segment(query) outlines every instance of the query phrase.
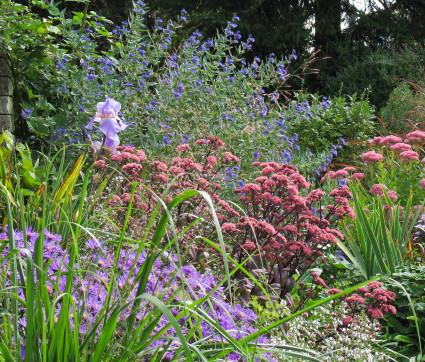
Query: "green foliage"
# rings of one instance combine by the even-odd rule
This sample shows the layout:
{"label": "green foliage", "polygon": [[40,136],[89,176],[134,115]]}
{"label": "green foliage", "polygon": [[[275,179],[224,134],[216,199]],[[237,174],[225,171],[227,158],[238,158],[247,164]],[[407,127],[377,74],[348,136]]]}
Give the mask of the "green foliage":
{"label": "green foliage", "polygon": [[409,265],[399,265],[391,277],[384,277],[382,280],[388,288],[396,293],[396,298],[395,305],[398,313],[395,316],[389,315],[385,317],[384,329],[386,330],[387,338],[392,341],[388,343],[388,347],[396,349],[405,355],[418,361],[423,359],[423,355],[421,355],[421,349],[425,344],[425,266],[420,264],[411,264]]}
{"label": "green foliage", "polygon": [[[295,52],[285,59],[274,58],[246,60],[245,55],[254,39],[243,40],[236,29],[237,19],[229,19],[228,25],[211,40],[203,41],[199,32],[195,32],[183,43],[180,38],[180,29],[184,21],[183,13],[175,22],[156,19],[152,28],[148,26],[150,10],[136,5],[131,14],[128,25],[118,26],[111,32],[107,30],[108,21],[92,12],[74,12],[71,16],[64,11],[58,12],[53,5],[45,6],[51,13],[41,20],[24,7],[0,15],[0,21],[8,24],[2,31],[4,45],[17,76],[21,107],[32,111],[32,116],[25,119],[29,128],[41,141],[53,136],[49,141],[79,143],[75,133],[88,122],[95,112],[94,105],[109,96],[120,102],[126,111],[124,119],[133,125],[126,133],[134,144],[152,148],[162,148],[165,136],[169,138],[185,133],[192,137],[204,138],[218,129],[227,135],[239,135],[249,118],[254,125],[265,111],[268,120],[277,117],[281,107],[276,100],[280,98],[284,102],[290,94],[285,86],[289,79],[306,71],[313,59],[296,66],[291,75],[286,69],[296,57]],[[37,33],[38,28],[26,25],[31,24],[53,24],[54,28],[45,27],[42,34]],[[41,53],[35,57],[29,54],[37,45]],[[27,74],[24,59],[28,59],[32,72]],[[32,48],[27,46],[33,36]],[[271,103],[272,94],[275,100]]]}
{"label": "green foliage", "polygon": [[[379,182],[396,191],[404,212],[385,195],[390,210],[383,210],[382,200],[354,190],[355,226],[347,229],[347,239],[339,244],[352,263],[333,259],[333,269],[323,264],[322,272],[327,283],[335,269],[345,271],[344,280],[338,280],[344,291],[326,299],[304,303],[301,290],[312,292],[315,287],[311,277],[296,280],[307,287],[295,287],[287,298],[296,313],[289,315],[289,311],[272,303],[271,289],[251,273],[252,254],[242,261],[232,258],[220,228],[223,216],[204,191],[184,190],[184,183],[173,195],[169,183],[163,182],[162,197],[153,196],[155,203],[135,227],[136,186],[151,193],[153,183],[126,185],[129,202],[113,209],[104,205],[118,185],[108,185],[111,174],[94,174],[79,146],[58,151],[53,158],[34,162],[30,149],[5,132],[0,139],[0,179],[2,187],[0,207],[3,225],[24,230],[30,226],[41,232],[33,259],[28,251],[19,252],[11,231],[8,236],[9,254],[3,262],[10,264],[12,288],[24,288],[28,320],[24,336],[19,334],[19,296],[0,279],[2,291],[0,302],[9,306],[0,315],[3,334],[0,343],[1,360],[19,359],[20,337],[26,337],[26,360],[52,360],[122,358],[147,358],[151,339],[162,339],[169,328],[173,327],[181,343],[174,351],[177,358],[219,360],[236,351],[249,361],[267,350],[287,358],[319,359],[324,357],[321,343],[337,335],[341,329],[328,307],[308,317],[300,315],[358,288],[351,286],[359,270],[364,280],[378,273],[391,274],[403,284],[417,307],[415,316],[405,300],[398,301],[401,318],[388,317],[387,331],[397,349],[411,356],[419,356],[421,348],[417,334],[424,334],[422,268],[409,258],[411,231],[418,214],[413,215],[413,204],[422,202],[424,194],[417,183],[423,173],[419,163],[404,163],[393,153],[367,171],[365,186]],[[95,105],[109,96],[123,103],[124,121],[133,124],[123,134],[124,141],[142,148],[149,156],[167,163],[176,156],[188,157],[204,147],[202,142],[187,153],[175,149],[179,145],[214,136],[220,136],[239,164],[215,169],[211,182],[226,183],[228,187],[216,194],[230,197],[234,188],[256,178],[251,161],[291,163],[304,173],[318,173],[330,163],[342,138],[348,143],[363,142],[374,133],[373,109],[362,90],[371,85],[371,102],[381,108],[399,78],[419,79],[423,69],[422,50],[378,51],[337,75],[321,93],[328,92],[334,96],[327,99],[316,94],[293,93],[286,86],[303,77],[314,59],[298,60],[295,52],[285,59],[268,53],[279,42],[279,50],[295,48],[290,42],[294,35],[284,29],[294,25],[298,28],[296,43],[302,48],[309,46],[310,34],[303,24],[313,10],[312,2],[307,2],[299,13],[300,3],[229,3],[194,9],[202,16],[189,18],[189,26],[184,28],[185,14],[168,11],[171,20],[164,21],[146,7],[135,3],[128,22],[112,30],[110,21],[90,11],[89,3],[82,2],[70,12],[51,2],[31,0],[28,7],[12,2],[2,2],[0,10],[0,42],[13,67],[19,106],[26,110],[20,119],[36,138],[57,150],[64,143],[79,143],[78,132],[96,112]],[[84,306],[77,305],[71,295],[74,281],[98,270],[96,263],[87,263],[83,240],[94,235],[108,237],[109,248],[115,252],[110,272],[113,280],[120,275],[118,253],[128,247],[148,255],[131,288],[135,297],[132,305],[116,300],[114,283],[108,284],[104,305],[89,335],[82,337],[69,323],[84,320]],[[170,312],[175,306],[157,296],[145,294],[148,277],[158,257],[169,255],[167,248],[178,247],[178,239],[203,241],[203,255],[214,252],[214,259],[224,263],[213,267],[223,273],[221,282],[203,298],[180,305],[178,314]],[[265,303],[253,299],[252,304],[259,317],[261,329],[238,340],[229,335],[207,312],[213,310],[213,293],[222,288],[233,301],[235,273],[262,290]],[[68,283],[51,298],[47,291],[49,283],[44,256],[43,234],[46,228],[60,234],[69,259],[65,270],[57,273],[66,276]],[[416,111],[409,121],[420,122],[423,93],[418,84],[415,91],[402,83],[382,112],[388,120],[406,118],[407,112]],[[278,336],[292,318],[297,318],[291,328],[301,327],[310,333],[307,342],[299,334],[296,346],[255,344],[264,336]],[[201,202],[206,202],[205,210],[183,228],[171,217]],[[197,21],[225,27],[210,40],[206,40],[197,32],[186,36]],[[254,28],[263,44],[262,59],[252,57],[252,41],[239,36],[237,28],[246,35]],[[222,337],[224,342],[218,345],[199,338],[199,325],[204,321]],[[357,358],[379,354],[374,351],[360,354],[372,345],[351,338],[350,346],[358,352]],[[143,299],[154,307],[141,321],[136,317]],[[239,23],[229,10],[235,4],[246,7]],[[161,315],[166,315],[170,323],[160,331],[155,328]],[[263,24],[255,24],[253,14],[262,10]],[[126,307],[133,311],[127,319],[121,321],[120,314]],[[365,317],[358,325],[374,332]],[[58,302],[63,307],[56,321],[53,317]],[[186,318],[194,323],[181,328],[180,321]],[[177,263],[180,267],[189,261],[180,255]],[[339,91],[363,96],[341,97]],[[275,37],[266,37],[269,28],[275,29]],[[154,360],[162,360],[163,354],[157,351]],[[203,165],[208,151],[204,153],[198,164]],[[334,248],[321,250],[329,256]],[[399,264],[409,271],[399,273]],[[119,215],[119,221],[112,216],[113,211]],[[207,220],[208,230],[201,221]]]}
{"label": "green foliage", "polygon": [[257,296],[252,296],[251,300],[251,304],[253,309],[258,317],[259,323],[265,325],[270,323],[280,318],[281,314],[277,310],[273,303],[268,301],[262,303]]}
{"label": "green foliage", "polygon": [[302,146],[315,152],[328,148],[333,145],[339,144],[342,137],[346,142],[362,142],[372,135],[374,128],[373,116],[374,109],[366,99],[364,93],[359,99],[356,95],[350,96],[346,99],[343,97],[335,97],[328,100],[317,95],[298,94],[295,101],[288,108],[284,114],[288,120],[288,129],[291,134],[297,133]]}
{"label": "green foliage", "polygon": [[328,78],[324,86],[325,92],[330,95],[345,94],[362,94],[366,88],[370,90],[369,96],[371,103],[376,107],[378,111],[386,105],[391,93],[398,84],[400,80],[408,80],[414,82],[419,82],[423,77],[425,66],[423,59],[423,49],[419,45],[414,48],[391,48],[387,50],[378,50],[369,55],[359,59],[354,62],[340,71],[333,77]]}
{"label": "green foliage", "polygon": [[32,160],[31,150],[21,142],[15,143],[15,137],[8,131],[4,131],[0,137],[0,172],[2,184],[11,192],[13,192],[14,188],[21,183],[24,190],[24,195],[28,195],[40,185],[41,181],[40,177],[44,170],[38,166],[39,162],[37,159],[35,167]]}
{"label": "green foliage", "polygon": [[[385,274],[390,275],[396,271],[396,267],[409,261],[408,257],[408,253],[410,246],[410,239],[413,228],[419,215],[419,210],[416,212],[412,211],[412,198],[409,198],[406,206],[404,220],[400,220],[400,210],[398,204],[393,204],[384,190],[386,201],[392,211],[392,218],[387,217],[389,212],[385,213],[379,196],[366,203],[361,200],[355,187],[351,187],[354,201],[356,218],[355,221],[355,228],[345,228],[346,242],[339,241],[338,245],[344,252],[353,264],[361,273],[365,279],[369,278],[378,274]],[[366,214],[365,210],[366,204],[369,208],[369,215]],[[414,215],[410,218],[411,213]]]}
{"label": "green foliage", "polygon": [[387,132],[401,134],[406,133],[417,127],[421,129],[425,128],[424,116],[425,96],[423,89],[416,85],[408,82],[404,82],[397,86],[390,95],[388,101],[382,109],[380,115],[385,126]]}

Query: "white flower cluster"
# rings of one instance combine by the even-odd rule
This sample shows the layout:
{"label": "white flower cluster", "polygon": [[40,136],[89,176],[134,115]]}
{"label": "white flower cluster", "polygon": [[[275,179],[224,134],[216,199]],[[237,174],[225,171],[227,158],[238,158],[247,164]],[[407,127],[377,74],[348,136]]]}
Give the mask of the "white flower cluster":
{"label": "white flower cluster", "polygon": [[[344,318],[349,312],[341,306],[331,310],[322,306],[311,311],[308,316],[304,315],[296,317],[288,322],[288,332],[286,335],[276,336],[270,341],[274,345],[287,345],[311,350],[321,354],[320,359],[324,361],[388,361],[393,359],[390,356],[376,349],[375,347],[379,341],[377,339],[380,333],[380,329],[378,321],[369,319],[364,313],[356,316],[349,325],[344,325]],[[299,359],[292,357],[279,357],[279,361],[294,361]]]}

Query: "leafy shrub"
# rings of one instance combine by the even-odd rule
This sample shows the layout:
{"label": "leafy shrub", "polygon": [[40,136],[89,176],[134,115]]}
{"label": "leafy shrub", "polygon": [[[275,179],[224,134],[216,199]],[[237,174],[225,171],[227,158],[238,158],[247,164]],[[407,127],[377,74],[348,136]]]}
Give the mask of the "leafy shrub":
{"label": "leafy shrub", "polygon": [[298,134],[300,144],[303,148],[307,148],[315,152],[319,150],[328,148],[331,145],[338,144],[342,138],[347,142],[362,142],[372,135],[375,126],[372,120],[374,117],[374,109],[363,96],[359,99],[355,96],[349,97],[348,101],[342,97],[335,97],[328,100],[325,96],[321,99],[316,95],[312,95],[298,94],[296,98],[284,113],[288,125],[288,129],[291,134]]}
{"label": "leafy shrub", "polygon": [[425,103],[424,92],[420,86],[408,82],[404,82],[397,86],[390,95],[387,103],[381,110],[381,117],[384,123],[386,133],[387,132],[399,134],[407,133],[413,129],[418,128],[424,128],[424,111],[423,111]]}
{"label": "leafy shrub", "polygon": [[[153,141],[152,145],[163,143],[163,134],[157,131],[168,119],[173,131],[194,132],[197,138],[201,138],[204,132],[211,132],[213,127],[220,127],[235,131],[241,127],[241,120],[265,116],[281,96],[286,97],[284,85],[290,75],[286,69],[295,53],[285,60],[255,58],[253,62],[246,60],[243,54],[251,47],[252,37],[243,42],[237,29],[237,15],[216,38],[203,41],[200,33],[195,31],[189,39],[177,48],[174,41],[178,35],[179,24],[185,21],[184,11],[175,24],[171,21],[166,24],[157,17],[151,30],[146,24],[146,17],[149,10],[143,2],[137,2],[134,6],[130,19],[110,32],[107,20],[87,11],[68,17],[53,5],[40,5],[50,13],[44,21],[31,14],[26,7],[13,3],[3,4],[2,22],[9,25],[2,28],[5,48],[12,61],[13,66],[21,76],[19,89],[24,108],[32,111],[31,117],[27,118],[28,126],[41,137],[49,136],[61,128],[67,129],[66,136],[57,134],[66,141],[76,143],[76,137],[73,133],[79,131],[79,126],[87,123],[91,112],[87,106],[102,100],[108,95],[121,102],[127,111],[126,121],[134,126],[126,135],[139,135],[131,140],[137,145]],[[29,58],[27,45],[21,47],[21,39],[28,44],[28,37],[34,37],[33,45],[38,49],[37,57]],[[34,72],[27,75],[22,68],[21,59],[25,54]],[[264,100],[272,96],[274,100],[268,107]],[[51,45],[42,47],[47,38]],[[59,113],[61,104],[67,104]],[[205,127],[195,128],[201,122]],[[142,135],[148,131],[148,138]],[[271,90],[266,93],[262,88]]]}
{"label": "leafy shrub", "polygon": [[18,184],[22,185],[22,190],[25,196],[30,195],[41,184],[41,180],[44,170],[39,164],[40,160],[33,162],[32,158],[31,151],[27,146],[20,142],[16,142],[14,137],[9,131],[4,131],[0,136],[0,181],[12,194]]}
{"label": "leafy shrub", "polygon": [[403,48],[384,49],[373,52],[371,55],[364,57],[338,73],[335,77],[329,78],[324,86],[326,93],[333,96],[340,94],[361,94],[367,89],[369,89],[369,99],[379,112],[386,104],[391,94],[401,80],[408,80],[418,84],[422,81],[425,68],[423,57],[424,48],[416,44],[414,48],[405,47]]}

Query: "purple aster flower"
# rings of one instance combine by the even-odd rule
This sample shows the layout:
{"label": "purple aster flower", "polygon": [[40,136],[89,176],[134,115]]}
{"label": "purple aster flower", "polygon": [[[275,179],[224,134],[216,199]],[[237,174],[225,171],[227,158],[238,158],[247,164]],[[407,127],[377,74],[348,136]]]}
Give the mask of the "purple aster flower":
{"label": "purple aster flower", "polygon": [[26,234],[28,239],[33,243],[35,242],[39,235],[32,227],[27,227],[26,230]]}
{"label": "purple aster flower", "polygon": [[96,250],[100,248],[101,246],[100,242],[98,240],[94,239],[89,239],[85,244],[88,248],[92,250]]}
{"label": "purple aster flower", "polygon": [[62,241],[62,237],[60,235],[54,234],[50,232],[46,229],[44,229],[44,235],[46,240],[53,241],[60,243]]}
{"label": "purple aster flower", "polygon": [[44,258],[48,259],[52,258],[58,254],[60,254],[62,251],[60,247],[55,243],[51,241],[47,240],[45,240],[43,254]]}

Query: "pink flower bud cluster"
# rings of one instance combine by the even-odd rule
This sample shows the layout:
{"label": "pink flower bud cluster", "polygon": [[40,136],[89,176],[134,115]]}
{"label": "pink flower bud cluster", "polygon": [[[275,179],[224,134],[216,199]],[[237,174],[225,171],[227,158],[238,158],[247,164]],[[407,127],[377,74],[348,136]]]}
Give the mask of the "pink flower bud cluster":
{"label": "pink flower bud cluster", "polygon": [[369,152],[364,153],[360,156],[362,157],[365,163],[370,164],[380,161],[383,159],[383,155],[380,154],[373,151],[369,151]]}
{"label": "pink flower bud cluster", "polygon": [[[388,146],[392,150],[398,152],[402,162],[406,162],[414,160],[419,160],[419,156],[417,152],[412,150],[412,144],[419,142],[423,142],[425,139],[425,132],[418,130],[406,134],[406,138],[403,143],[401,138],[397,136],[391,135],[384,137],[376,137],[369,143],[372,145],[379,145],[384,147]],[[373,151],[366,152],[360,156],[364,159],[365,163],[372,163],[383,160],[383,155],[377,153]]]}
{"label": "pink flower bud cluster", "polygon": [[417,152],[411,150],[407,150],[400,153],[401,160],[405,162],[413,160],[419,160],[419,156]]}
{"label": "pink flower bud cluster", "polygon": [[410,143],[419,142],[423,142],[425,138],[425,132],[418,130],[414,130],[416,131],[411,132],[406,135],[406,140],[404,141]]}
{"label": "pink flower bud cluster", "polygon": [[[386,185],[379,184],[374,184],[370,190],[370,193],[374,195],[379,195],[383,200],[385,197],[383,189],[385,186]],[[394,201],[398,199],[397,194],[396,192],[392,190],[388,190],[387,193],[388,197],[392,200]]]}
{"label": "pink flower bud cluster", "polygon": [[400,137],[392,135],[390,135],[385,137],[381,139],[380,138],[379,144],[381,145],[385,145],[396,144],[402,142],[402,140]]}
{"label": "pink flower bud cluster", "polygon": [[402,143],[396,143],[390,147],[391,150],[398,151],[402,152],[411,150],[411,146],[410,144]]}
{"label": "pink flower bud cluster", "polygon": [[[221,199],[218,193],[223,187],[214,181],[217,177],[217,171],[226,164],[239,161],[238,157],[229,152],[223,152],[224,143],[217,137],[211,136],[208,141],[199,140],[191,144],[179,144],[175,152],[179,152],[181,157],[175,157],[168,161],[164,160],[148,159],[144,151],[129,146],[118,146],[116,154],[96,165],[99,172],[105,169],[121,171],[121,175],[115,179],[116,194],[111,196],[107,204],[114,207],[113,211],[119,221],[125,213],[125,209],[131,199],[131,189],[134,182],[138,183],[133,199],[133,213],[130,220],[131,226],[143,228],[149,220],[150,213],[156,206],[161,195],[165,194],[163,201],[168,204],[178,193],[188,189],[208,192],[213,201],[220,221],[229,223],[224,229],[229,230],[230,219],[240,216],[229,203]],[[208,218],[211,214],[201,196],[194,196],[184,203],[179,208],[173,209],[173,217],[178,227],[182,227],[196,220],[196,215]],[[206,250],[192,241],[200,232],[200,225],[193,226],[185,235],[185,240],[181,240],[183,250],[188,244],[196,247],[190,254],[195,259]],[[202,150],[198,153],[193,152],[192,148]]]}
{"label": "pink flower bud cluster", "polygon": [[329,178],[329,179],[334,180],[346,177],[352,180],[361,180],[366,176],[362,173],[355,172],[350,175],[350,172],[356,171],[356,168],[351,166],[347,166],[337,171],[329,171],[321,178],[320,182],[323,183]]}
{"label": "pink flower bud cluster", "polygon": [[382,288],[383,284],[380,282],[376,281],[368,284],[368,286],[357,289],[356,291],[362,295],[354,294],[344,299],[344,301],[352,311],[352,318],[358,312],[360,308],[364,308],[368,316],[374,319],[379,319],[384,317],[384,315],[391,313],[395,315],[397,311],[395,307],[391,304],[395,302],[395,293]]}

